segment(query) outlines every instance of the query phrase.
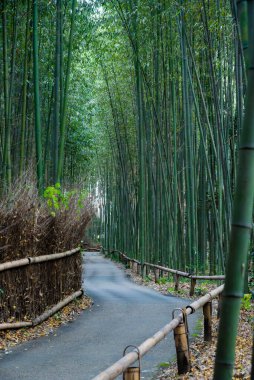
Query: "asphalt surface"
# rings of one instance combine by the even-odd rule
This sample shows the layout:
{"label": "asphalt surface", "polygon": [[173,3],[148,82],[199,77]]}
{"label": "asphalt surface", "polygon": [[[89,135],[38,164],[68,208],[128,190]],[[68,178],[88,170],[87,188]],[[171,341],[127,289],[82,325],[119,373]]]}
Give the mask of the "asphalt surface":
{"label": "asphalt surface", "polygon": [[[0,380],[16,380],[20,379],[29,380],[90,380],[121,357],[124,347],[130,344],[138,345],[153,334],[170,321],[173,308],[186,306],[189,301],[161,295],[145,287],[137,286],[126,277],[125,273],[114,264],[97,253],[85,253],[85,280],[84,285],[86,293],[93,298],[94,304],[92,308],[86,311],[73,322],[61,327],[50,336],[37,339],[12,348],[11,353],[0,355]],[[171,334],[142,358],[142,379],[152,379],[160,363],[166,362],[175,357],[173,338]],[[193,314],[189,320],[190,335],[193,330],[198,316]]]}

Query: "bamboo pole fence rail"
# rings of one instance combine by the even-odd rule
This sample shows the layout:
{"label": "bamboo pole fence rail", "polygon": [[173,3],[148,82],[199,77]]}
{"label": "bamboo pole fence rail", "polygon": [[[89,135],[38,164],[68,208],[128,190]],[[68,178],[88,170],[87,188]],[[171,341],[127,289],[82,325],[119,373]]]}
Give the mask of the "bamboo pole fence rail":
{"label": "bamboo pole fence rail", "polygon": [[33,320],[31,321],[23,321],[11,323],[4,323],[0,324],[0,331],[3,330],[15,329],[27,327],[33,327],[41,323],[47,319],[75,299],[83,295],[83,291],[81,288],[80,290],[75,292],[71,295],[67,297],[48,310],[47,310],[42,314]]}
{"label": "bamboo pole fence rail", "polygon": [[[2,323],[0,323],[0,330],[15,329],[34,326],[44,321],[73,300],[81,296],[83,292],[80,288],[81,284],[81,275],[79,272],[79,258],[74,258],[74,264],[68,264],[70,272],[63,278],[61,272],[57,276],[57,268],[61,271],[63,263],[61,259],[65,259],[81,252],[81,248],[80,247],[59,253],[56,253],[33,257],[28,257],[21,259],[0,264],[0,277],[1,279],[0,286],[3,290],[4,297],[0,298],[0,303],[2,308],[8,304],[8,309],[12,303],[18,306],[19,312],[18,321],[13,322],[9,322],[7,317],[2,312]],[[45,278],[44,274],[47,274],[47,280],[43,282],[43,286],[42,293],[48,295],[43,301],[40,307],[36,307],[38,300],[32,297],[38,297],[38,285],[41,290],[41,284],[38,278]],[[24,310],[20,311],[24,304],[26,308],[27,302],[22,300],[26,300],[31,297],[32,307]],[[35,279],[38,279],[36,291],[32,293],[27,288],[35,283]],[[62,284],[62,280],[66,281],[66,277],[72,279],[67,282],[65,288]],[[45,267],[45,263],[55,261],[49,268]],[[59,278],[59,282],[55,282],[55,278]],[[21,280],[24,286],[19,286]],[[28,318],[24,321],[24,316]],[[14,290],[18,287],[19,291]],[[22,273],[24,278],[20,277]]]}
{"label": "bamboo pole fence rail", "polygon": [[35,257],[29,257],[22,259],[8,262],[0,264],[0,272],[10,269],[17,268],[28,265],[33,264],[40,263],[48,261],[55,260],[70,256],[80,251],[82,249],[79,247],[65,252],[46,255],[39,256]]}
{"label": "bamboo pole fence rail", "polygon": [[[155,264],[153,264],[146,262],[142,264],[139,260],[128,257],[126,254],[118,250],[113,250],[109,252],[111,254],[116,252],[119,256],[119,261],[121,260],[129,264],[133,267],[133,263],[137,265],[137,273],[141,273],[141,268],[143,265],[142,272],[147,268],[154,268],[155,280],[157,282],[159,275],[158,271],[164,273],[162,272],[173,274],[175,277],[175,290],[178,291],[179,285],[179,277],[187,278],[191,280],[190,292],[190,296],[194,295],[196,280],[200,280],[223,281],[225,279],[225,275],[196,275],[186,272],[169,268]],[[107,250],[102,247],[102,252],[107,252]]]}
{"label": "bamboo pole fence rail", "polygon": [[[150,350],[161,341],[172,331],[176,329],[181,324],[183,319],[183,315],[187,316],[196,312],[199,308],[204,307],[214,299],[222,293],[224,285],[220,285],[220,286],[208,293],[204,296],[195,301],[189,305],[180,313],[175,317],[167,324],[152,336],[139,345],[135,351],[134,350],[130,352],[124,356],[119,360],[91,380],[112,380],[114,379],[125,371],[134,363],[139,359],[139,356],[142,357]],[[211,322],[208,323],[207,318],[207,314],[204,309],[204,317],[205,337],[209,342],[210,336],[209,332],[211,328]],[[179,364],[178,366],[178,372],[179,370]]]}

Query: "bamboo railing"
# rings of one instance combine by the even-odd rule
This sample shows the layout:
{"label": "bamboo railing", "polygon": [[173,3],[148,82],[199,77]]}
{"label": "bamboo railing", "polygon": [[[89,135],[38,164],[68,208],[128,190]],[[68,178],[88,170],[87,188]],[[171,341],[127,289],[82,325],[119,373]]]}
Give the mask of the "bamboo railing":
{"label": "bamboo railing", "polygon": [[22,259],[14,261],[12,261],[0,264],[0,272],[2,272],[9,269],[18,268],[22,266],[26,266],[32,264],[40,263],[48,261],[55,260],[70,256],[78,252],[80,252],[80,247],[73,249],[65,252],[39,256],[35,257],[29,257]]}
{"label": "bamboo railing", "polygon": [[[0,330],[13,329],[34,326],[42,322],[76,298],[81,296],[83,292],[80,288],[81,284],[81,276],[79,258],[73,258],[74,261],[68,263],[68,268],[70,273],[66,270],[63,277],[62,269],[66,262],[62,263],[61,259],[66,259],[70,260],[73,255],[77,254],[81,251],[80,247],[63,252],[33,257],[28,257],[14,261],[7,262],[0,264],[0,288],[3,288],[3,294],[0,299],[0,305],[3,311],[5,306],[7,316],[7,312],[12,304],[17,305],[20,313],[16,318],[17,322],[9,322],[8,319],[2,312],[2,323],[0,323]],[[27,312],[26,302],[21,300],[30,299],[32,313]],[[43,302],[38,293],[38,289],[42,291],[44,298]],[[50,267],[46,266],[47,262],[54,261]],[[35,293],[27,288],[32,289],[35,284]],[[27,321],[23,319],[28,315]],[[67,279],[71,280],[63,283]]]}
{"label": "bamboo railing", "polygon": [[[152,336],[139,345],[136,350],[131,352],[127,354],[119,360],[91,380],[112,380],[124,372],[130,366],[138,360],[138,358],[143,356],[156,345],[165,338],[168,334],[174,330],[180,325],[182,324],[183,316],[183,312],[187,316],[194,313],[203,306],[204,317],[204,321],[205,333],[204,335],[206,340],[210,340],[210,336],[209,331],[211,328],[211,319],[208,324],[207,317],[209,318],[206,313],[206,307],[213,299],[221,294],[225,285],[221,285],[204,296],[189,305],[180,313],[167,324]],[[186,359],[186,356],[183,358]],[[179,356],[177,359],[179,360]],[[179,364],[178,369],[179,371]],[[181,354],[180,357],[181,360]]]}
{"label": "bamboo railing", "polygon": [[[169,268],[155,264],[152,264],[145,261],[142,265],[140,261],[129,257],[121,251],[117,250],[112,250],[109,254],[116,253],[119,255],[119,261],[121,260],[129,264],[134,270],[136,265],[136,270],[139,275],[141,272],[141,267],[143,265],[142,271],[145,271],[146,268],[150,268],[154,269],[155,281],[156,283],[161,273],[169,273],[175,275],[175,290],[178,291],[179,287],[179,281],[180,277],[187,278],[191,280],[190,291],[190,296],[194,295],[195,288],[197,280],[223,281],[226,277],[223,275],[211,275],[213,276],[205,275],[196,275],[186,272]],[[103,248],[101,248],[102,252],[108,252]]]}

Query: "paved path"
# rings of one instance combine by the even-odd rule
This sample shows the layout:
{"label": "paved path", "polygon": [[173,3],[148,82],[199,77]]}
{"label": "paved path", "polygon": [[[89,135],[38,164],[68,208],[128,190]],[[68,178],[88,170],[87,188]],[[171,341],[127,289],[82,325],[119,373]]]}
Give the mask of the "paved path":
{"label": "paved path", "polygon": [[[90,380],[101,371],[120,358],[124,347],[129,344],[138,345],[166,324],[171,318],[172,308],[186,305],[188,301],[161,295],[150,289],[133,284],[117,266],[97,253],[85,253],[85,291],[94,299],[94,305],[89,311],[85,311],[77,320],[58,329],[55,334],[48,337],[44,337],[18,346],[12,349],[11,353],[7,355],[2,354],[0,362],[0,380]],[[174,357],[174,351],[173,338],[171,334],[142,359],[142,379],[151,379],[157,368],[158,363],[165,362]],[[190,332],[197,316],[195,315],[190,318]]]}

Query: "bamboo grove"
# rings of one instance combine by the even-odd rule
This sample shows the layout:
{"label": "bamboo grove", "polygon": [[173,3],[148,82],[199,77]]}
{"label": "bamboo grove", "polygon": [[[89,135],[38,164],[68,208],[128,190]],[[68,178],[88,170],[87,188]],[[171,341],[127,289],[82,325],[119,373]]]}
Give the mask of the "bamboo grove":
{"label": "bamboo grove", "polygon": [[65,0],[49,1],[38,0],[10,1],[2,0],[0,6],[1,17],[0,26],[0,52],[1,56],[0,65],[1,80],[0,93],[0,124],[1,128],[0,139],[0,186],[1,194],[6,194],[11,184],[28,172],[35,172],[37,166],[37,179],[40,192],[47,186],[61,181],[70,186],[74,183],[81,182],[87,170],[88,164],[86,148],[90,145],[90,154],[93,154],[90,142],[92,138],[91,133],[87,131],[84,114],[81,120],[79,109],[83,107],[78,94],[83,92],[82,85],[78,83],[77,76],[80,48],[92,29],[92,25],[88,18],[91,11],[86,3],[80,4],[75,0],[69,1]]}
{"label": "bamboo grove", "polygon": [[187,2],[135,0],[125,1],[115,0],[109,3],[105,1],[103,18],[93,48],[94,60],[98,65],[97,98],[100,109],[97,113],[97,122],[103,124],[104,138],[107,146],[98,153],[98,162],[100,166],[100,178],[98,185],[100,196],[102,222],[100,228],[102,243],[106,249],[119,249],[144,261],[160,263],[167,266],[192,272],[224,273],[229,237],[232,203],[236,178],[237,151],[242,124],[246,88],[245,51],[240,39],[241,27],[237,20],[237,9],[235,3],[230,1],[211,1],[207,0]]}

